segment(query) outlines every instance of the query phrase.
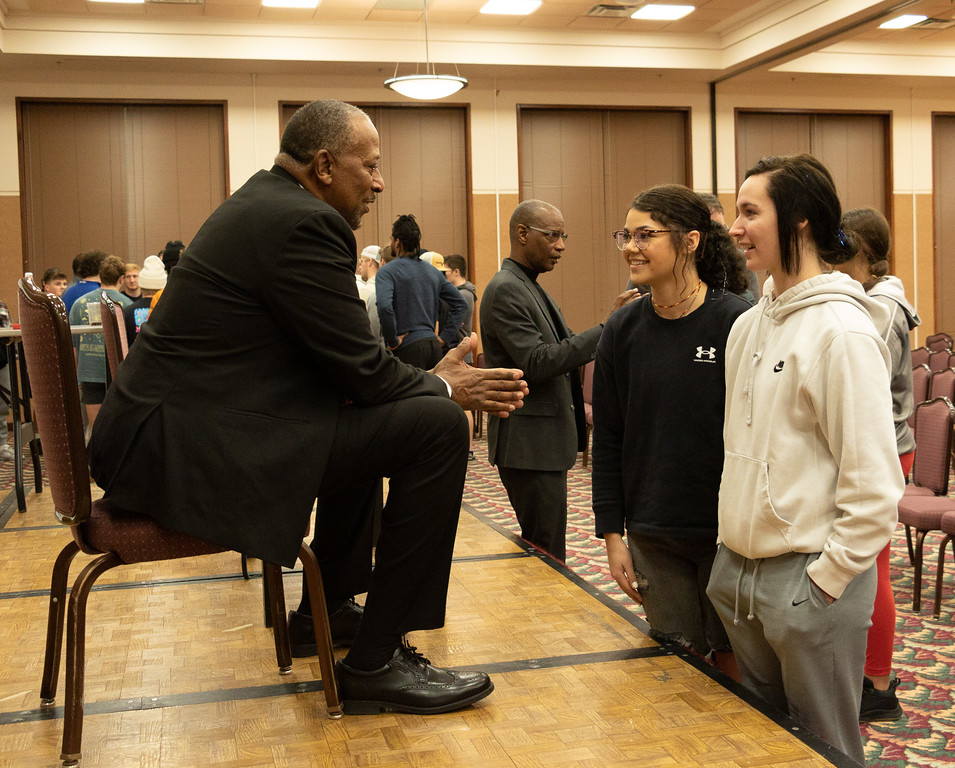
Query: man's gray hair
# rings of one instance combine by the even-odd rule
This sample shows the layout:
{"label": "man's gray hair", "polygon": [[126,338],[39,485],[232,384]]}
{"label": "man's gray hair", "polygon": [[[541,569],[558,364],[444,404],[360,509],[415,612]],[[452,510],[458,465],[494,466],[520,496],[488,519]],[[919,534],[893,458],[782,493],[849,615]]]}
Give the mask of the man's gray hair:
{"label": "man's gray hair", "polygon": [[359,115],[367,118],[367,114],[355,106],[336,100],[312,101],[296,111],[285,127],[280,144],[280,154],[286,155],[299,164],[308,165],[321,149],[326,149],[334,155],[341,155],[350,148],[352,139],[352,122]]}
{"label": "man's gray hair", "polygon": [[519,225],[530,226],[538,226],[542,216],[546,212],[556,210],[556,206],[541,200],[531,199],[522,202],[515,208],[510,219],[509,226],[509,236],[511,240],[515,240],[517,233],[517,228]]}

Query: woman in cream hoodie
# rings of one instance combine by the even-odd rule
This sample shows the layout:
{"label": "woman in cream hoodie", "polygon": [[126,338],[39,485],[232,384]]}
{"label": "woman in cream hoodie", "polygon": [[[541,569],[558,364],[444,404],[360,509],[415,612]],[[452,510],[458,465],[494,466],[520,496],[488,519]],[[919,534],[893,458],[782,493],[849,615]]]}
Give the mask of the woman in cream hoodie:
{"label": "woman in cream hoodie", "polygon": [[850,239],[840,228],[841,207],[829,171],[811,155],[765,158],[749,171],[737,195],[739,215],[730,231],[745,252],[748,269],[769,272],[772,281],[757,306],[740,317],[731,330],[726,349],[727,398],[724,425],[725,458],[719,497],[719,549],[707,590],[730,636],[744,684],[856,761],[865,762],[858,722],[867,634],[876,586],[875,559],[894,531],[903,482],[896,446],[889,383],[889,354],[873,323],[883,326],[885,306],[867,297],[860,285],[845,274],[831,274],[831,265],[847,261],[856,252]]}

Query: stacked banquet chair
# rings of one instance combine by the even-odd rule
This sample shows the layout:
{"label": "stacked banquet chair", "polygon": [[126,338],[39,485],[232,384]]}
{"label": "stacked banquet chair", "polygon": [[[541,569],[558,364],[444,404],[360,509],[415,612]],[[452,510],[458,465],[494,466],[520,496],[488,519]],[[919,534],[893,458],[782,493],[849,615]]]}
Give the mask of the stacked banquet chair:
{"label": "stacked banquet chair", "polygon": [[913,367],[912,373],[913,395],[913,410],[907,420],[910,428],[915,435],[915,406],[928,399],[928,389],[931,376],[931,372],[926,362]]}
{"label": "stacked banquet chair", "polygon": [[929,380],[928,393],[924,400],[929,400],[941,397],[945,397],[951,402],[955,403],[955,369],[950,367],[946,367],[932,372]]}
{"label": "stacked banquet chair", "polygon": [[590,361],[583,366],[582,377],[582,386],[587,438],[583,453],[583,459],[582,463],[583,467],[588,467],[588,459],[593,428],[593,413],[592,400],[593,380],[595,361]]}
{"label": "stacked banquet chair", "polygon": [[949,366],[949,358],[952,351],[946,348],[928,352],[929,356],[928,363],[929,367],[933,372],[941,370]]}
{"label": "stacked banquet chair", "polygon": [[[64,766],[76,766],[81,758],[86,642],[86,605],[91,588],[101,574],[117,566],[220,553],[223,547],[164,528],[151,518],[115,508],[106,500],[92,501],[70,326],[62,300],[37,288],[29,272],[19,282],[18,300],[24,350],[33,392],[34,405],[43,426],[43,449],[57,521],[70,526],[73,539],[63,547],[54,564],[50,597],[44,669],[40,693],[42,706],[53,706],[56,692],[70,564],[79,551],[95,557],[76,578],[69,596],[66,647],[66,693],[61,760]],[[303,543],[299,553],[308,584],[318,643],[321,673],[329,718],[343,716],[334,675],[331,639],[319,568],[310,548]],[[292,667],[281,568],[267,563],[263,569],[270,588],[275,647],[280,674],[287,674]]]}
{"label": "stacked banquet chair", "polygon": [[[955,535],[955,511],[950,511],[943,514],[940,523],[939,528],[944,535],[939,547],[938,564],[936,578],[936,588],[934,608],[934,617],[939,619],[940,615],[946,547]],[[955,553],[955,545],[953,545],[953,553]]]}
{"label": "stacked banquet chair", "polygon": [[947,349],[951,351],[953,347],[953,338],[947,333],[940,332],[935,334],[931,335],[926,338],[925,346],[931,351],[943,350]]}
{"label": "stacked banquet chair", "polygon": [[[910,562],[914,567],[913,590],[913,611],[920,611],[924,538],[930,531],[940,530],[942,516],[947,512],[955,510],[955,499],[947,498],[955,415],[955,408],[947,398],[942,397],[920,403],[916,407],[915,419],[917,442],[912,471],[912,482],[906,485],[904,493],[898,504],[898,519],[905,527]],[[915,529],[915,542],[911,535]]]}
{"label": "stacked banquet chair", "polygon": [[[480,437],[483,433],[483,427],[484,423],[483,416],[483,411],[477,410],[472,412],[473,416],[473,437]],[[476,354],[475,359],[475,367],[480,368],[486,368],[484,353],[481,352]]]}
{"label": "stacked banquet chair", "polygon": [[930,351],[927,347],[923,346],[911,350],[912,364],[914,368],[920,365],[928,365]]}
{"label": "stacked banquet chair", "polygon": [[125,359],[128,349],[122,307],[115,304],[105,291],[101,291],[100,295],[102,327],[107,361],[107,382],[111,383],[115,376],[120,362]]}

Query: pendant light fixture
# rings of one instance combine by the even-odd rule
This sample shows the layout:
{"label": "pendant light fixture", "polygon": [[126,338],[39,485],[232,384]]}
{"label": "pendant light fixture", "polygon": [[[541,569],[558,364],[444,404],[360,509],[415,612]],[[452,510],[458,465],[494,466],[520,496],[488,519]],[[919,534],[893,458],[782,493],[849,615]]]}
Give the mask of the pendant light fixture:
{"label": "pendant light fixture", "polygon": [[460,75],[438,75],[430,61],[428,30],[428,0],[423,0],[425,23],[425,43],[426,57],[425,72],[401,76],[397,75],[398,67],[396,63],[395,76],[384,81],[385,87],[389,88],[406,97],[418,100],[431,100],[444,98],[468,86],[468,80]]}

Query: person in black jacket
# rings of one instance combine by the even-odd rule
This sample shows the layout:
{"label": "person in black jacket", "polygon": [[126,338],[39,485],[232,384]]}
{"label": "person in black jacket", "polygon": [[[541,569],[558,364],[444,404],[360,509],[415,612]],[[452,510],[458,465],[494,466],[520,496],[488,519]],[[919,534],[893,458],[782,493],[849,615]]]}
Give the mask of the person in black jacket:
{"label": "person in black jacket", "polygon": [[[461,408],[477,407],[506,416],[518,406],[526,388],[517,370],[482,371],[463,365],[468,342],[429,373],[399,362],[374,337],[355,285],[356,243],[353,231],[385,185],[380,174],[378,133],[365,113],[340,101],[306,104],[288,122],[274,167],[257,173],[212,214],[189,244],[107,394],[90,446],[92,475],[114,506],[146,514],[169,527],[271,562],[292,566],[318,496],[314,546],[323,569],[330,607],[350,595],[368,592],[360,627],[346,658],[337,665],[345,712],[404,711],[426,714],[459,708],[486,696],[494,686],[484,673],[460,673],[436,668],[402,640],[406,632],[443,626],[451,558],[467,462],[467,423]],[[363,476],[370,463],[391,479],[373,571],[365,498],[375,478]]]}

